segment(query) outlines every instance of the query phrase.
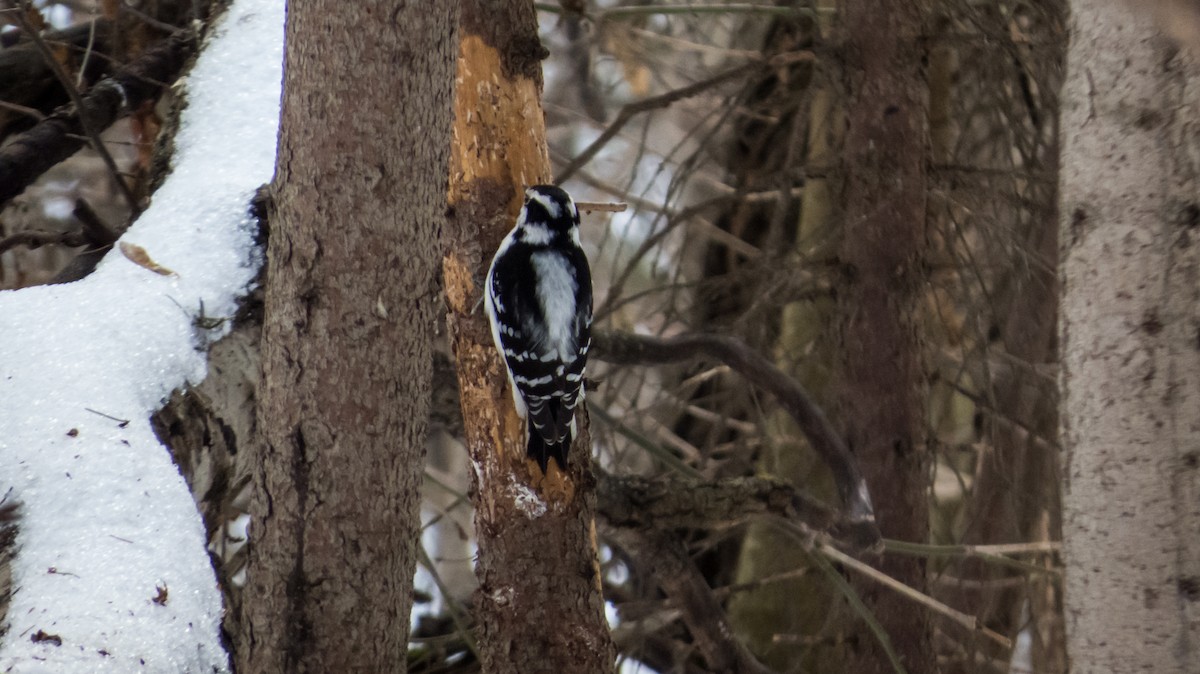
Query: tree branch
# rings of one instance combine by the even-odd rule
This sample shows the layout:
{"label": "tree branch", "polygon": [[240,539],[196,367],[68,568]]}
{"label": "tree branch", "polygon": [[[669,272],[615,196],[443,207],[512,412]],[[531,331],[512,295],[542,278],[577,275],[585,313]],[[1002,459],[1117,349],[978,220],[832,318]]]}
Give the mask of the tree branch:
{"label": "tree branch", "polygon": [[[40,120],[68,99],[57,85],[57,81],[37,46],[30,40],[24,39],[8,47],[0,49],[0,100],[5,108],[18,113],[21,118],[8,115],[0,116],[0,137],[25,129]],[[62,49],[79,61],[79,68],[83,73],[85,82],[89,84],[101,75],[108,62],[106,35],[110,32],[108,20],[101,18],[60,30],[44,31],[43,40],[56,48]],[[102,58],[84,59],[88,55],[101,55]]]}
{"label": "tree branch", "polygon": [[617,118],[586,148],[555,176],[554,182],[560,184],[569,178],[580,168],[585,165],[616,136],[627,123],[640,113],[667,107],[677,102],[700,94],[712,88],[733,80],[741,78],[761,68],[780,67],[814,59],[814,53],[807,51],[780,54],[766,61],[755,61],[735,67],[696,83],[625,105],[618,114]]}
{"label": "tree branch", "polygon": [[827,506],[797,490],[793,485],[780,480],[753,477],[735,478],[712,481],[678,477],[650,478],[599,473],[597,491],[598,513],[613,527],[640,529],[706,529],[732,526],[761,515],[775,515],[788,519],[797,519],[815,530],[828,532],[839,519]]}
{"label": "tree branch", "polygon": [[817,540],[815,545],[818,552],[833,561],[853,570],[890,589],[908,599],[924,606],[946,617],[976,634],[981,634],[1008,651],[1012,650],[1013,645],[1011,640],[989,628],[976,616],[959,611],[892,577]]}
{"label": "tree branch", "polygon": [[84,246],[89,242],[79,231],[56,232],[26,231],[16,233],[0,240],[0,254],[17,247],[23,246],[34,249],[47,245],[57,244],[72,247]]}
{"label": "tree branch", "polygon": [[710,671],[744,674],[767,674],[771,671],[756,660],[735,636],[723,609],[680,541],[673,533],[653,530],[638,532],[628,529],[618,529],[613,532],[618,543],[634,554],[639,560],[641,568],[649,571],[656,583],[680,613],[680,618],[688,628],[697,649],[708,663]]}
{"label": "tree branch", "polygon": [[187,60],[196,50],[191,31],[181,29],[148,51],[128,67],[98,83],[85,95],[74,109],[61,108],[46,119],[25,132],[13,137],[10,143],[0,149],[0,204],[4,204],[19,194],[47,170],[70,156],[83,146],[81,116],[89,129],[105,129],[117,120],[123,110],[131,110],[144,101],[157,95],[165,82],[174,81]]}
{"label": "tree branch", "polygon": [[[76,110],[83,110],[84,106],[78,89],[50,49],[38,30],[29,21],[27,12],[34,11],[29,0],[21,0],[20,5],[21,11],[15,13],[20,27],[33,42],[45,62],[68,95]],[[132,213],[137,214],[141,209],[129,186],[123,178],[113,158],[100,137],[99,131],[86,114],[79,118],[80,127],[89,139],[93,148],[106,166],[114,183],[129,205]]]}
{"label": "tree branch", "polygon": [[118,240],[119,234],[111,230],[101,219],[84,199],[77,198],[72,213],[81,224],[83,228],[83,234],[93,248],[99,248],[110,246]]}
{"label": "tree branch", "polygon": [[852,531],[846,531],[855,543],[870,548],[877,546],[880,539],[868,490],[855,459],[820,409],[801,385],[776,368],[771,362],[739,340],[726,336],[707,334],[689,334],[667,339],[612,332],[598,332],[593,335],[593,357],[615,364],[671,363],[696,358],[705,358],[723,363],[773,395],[781,406],[795,420],[810,444],[832,471]]}

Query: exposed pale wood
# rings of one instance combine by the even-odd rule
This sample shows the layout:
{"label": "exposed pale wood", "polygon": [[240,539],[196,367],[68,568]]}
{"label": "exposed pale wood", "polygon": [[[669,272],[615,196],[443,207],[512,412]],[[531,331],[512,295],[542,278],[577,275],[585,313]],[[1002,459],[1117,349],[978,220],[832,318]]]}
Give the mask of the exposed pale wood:
{"label": "exposed pale wood", "polygon": [[526,0],[468,0],[463,7],[449,196],[451,214],[443,267],[448,311],[447,325],[455,354],[467,444],[474,466],[472,489],[479,548],[477,570],[480,586],[476,599],[482,668],[489,673],[605,673],[613,671],[615,656],[604,615],[595,542],[594,489],[586,415],[580,410],[580,433],[572,449],[566,475],[551,463],[547,477],[525,455],[524,431],[515,412],[481,304],[480,285],[494,250],[515,219],[525,186],[550,181],[543,115],[540,103],[540,60],[546,55],[538,39],[533,5]]}

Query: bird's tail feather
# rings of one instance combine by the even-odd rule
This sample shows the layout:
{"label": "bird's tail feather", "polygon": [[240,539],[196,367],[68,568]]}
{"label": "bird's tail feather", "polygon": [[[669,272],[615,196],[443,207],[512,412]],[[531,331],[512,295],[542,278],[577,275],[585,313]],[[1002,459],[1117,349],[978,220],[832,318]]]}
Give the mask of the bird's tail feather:
{"label": "bird's tail feather", "polygon": [[561,442],[549,443],[536,432],[530,432],[527,445],[527,456],[536,461],[544,474],[546,475],[550,458],[553,457],[560,470],[565,472],[567,468],[567,455],[572,439],[572,435],[569,431]]}

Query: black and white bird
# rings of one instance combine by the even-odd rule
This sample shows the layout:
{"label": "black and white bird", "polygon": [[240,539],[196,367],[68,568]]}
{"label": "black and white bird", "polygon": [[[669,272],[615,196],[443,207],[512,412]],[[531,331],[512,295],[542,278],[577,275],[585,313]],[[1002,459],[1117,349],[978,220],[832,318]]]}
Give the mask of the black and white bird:
{"label": "black and white bird", "polygon": [[528,188],[516,224],[500,245],[492,261],[486,281],[485,306],[497,348],[504,358],[517,412],[527,423],[527,455],[536,461],[545,474],[551,456],[562,470],[566,469],[568,449],[575,434],[575,410],[584,398],[583,378],[589,346],[592,315],[592,293],[590,269],[579,239],[579,212],[572,198],[563,190],[553,185],[539,185]]}

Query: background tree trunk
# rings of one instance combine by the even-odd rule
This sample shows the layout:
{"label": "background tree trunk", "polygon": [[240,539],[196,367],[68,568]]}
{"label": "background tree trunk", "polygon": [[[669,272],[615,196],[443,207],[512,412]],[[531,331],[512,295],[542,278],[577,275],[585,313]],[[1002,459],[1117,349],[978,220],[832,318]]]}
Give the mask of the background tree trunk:
{"label": "background tree trunk", "polygon": [[[840,148],[843,113],[829,67],[819,61],[795,65],[785,72],[772,71],[763,82],[752,82],[747,106],[758,104],[739,128],[739,144],[759,151],[729,166],[731,173],[751,190],[777,189],[780,196],[756,208],[736,202],[732,206],[744,223],[773,223],[784,231],[774,234],[785,246],[750,240],[765,251],[780,251],[763,262],[752,297],[763,296],[778,280],[778,271],[794,259],[813,280],[808,282],[808,297],[781,305],[768,336],[760,316],[738,316],[751,344],[756,333],[764,343],[770,338],[778,367],[794,376],[823,406],[829,406],[830,365],[838,346],[826,338],[834,308],[833,293],[817,290],[834,276],[820,263],[835,255],[841,224],[831,217],[834,199],[827,176],[810,168],[835,165]],[[731,596],[729,603],[730,618],[738,632],[767,665],[784,672],[800,664],[804,671],[819,671],[841,665],[842,639],[804,638],[820,632],[841,615],[834,609],[838,596],[810,559],[809,552],[799,541],[781,535],[772,522],[753,522],[746,528],[733,582],[744,583],[805,567],[813,572]],[[757,455],[756,471],[781,478],[834,504],[839,499],[830,473],[789,415],[778,409],[769,417],[767,441]],[[782,16],[774,21],[761,48],[764,56],[799,49],[822,51],[829,26]],[[736,394],[751,410],[756,404],[750,382],[738,382],[746,389]],[[825,0],[817,5],[825,10],[836,10],[836,2]],[[756,303],[743,301],[742,311]]]}
{"label": "background tree trunk", "polygon": [[245,601],[244,646],[238,657],[241,672],[404,671],[419,525],[417,513],[430,394],[432,340],[438,303],[437,234],[444,216],[457,20],[455,3],[399,6],[380,0],[350,3],[318,0],[290,4],[287,17],[284,96],[270,241],[259,424],[265,441],[256,475],[249,574]]}
{"label": "background tree trunk", "polygon": [[1061,181],[1062,299],[1062,439],[1066,455],[1063,530],[1067,566],[1065,596],[1069,654],[1074,672],[1195,672],[1200,661],[1200,623],[1195,618],[1200,592],[1200,293],[1199,147],[1194,133],[1200,105],[1196,90],[1200,75],[1196,59],[1157,33],[1146,10],[1131,3],[1100,0],[1071,2],[1071,38],[1062,117],[1063,155]]}
{"label": "background tree trunk", "polygon": [[612,672],[615,656],[604,615],[596,550],[590,440],[584,411],[566,475],[553,466],[546,477],[525,456],[524,432],[512,406],[499,354],[495,350],[484,313],[478,310],[482,281],[494,250],[515,220],[525,186],[550,181],[541,102],[541,60],[546,53],[539,40],[533,4],[527,0],[469,0],[463,5],[450,190],[451,219],[444,267],[449,329],[456,361],[467,444],[475,468],[472,489],[479,554],[476,572],[481,586],[476,595],[479,625],[479,646],[484,672],[573,673]]}
{"label": "background tree trunk", "polygon": [[[837,295],[842,361],[837,385],[839,417],[849,445],[863,467],[884,537],[923,543],[928,537],[929,452],[926,446],[924,394],[925,375],[918,324],[925,284],[924,265],[926,210],[926,87],[922,63],[922,5],[909,1],[880,4],[870,0],[847,0],[840,9],[845,45],[844,81],[847,115],[841,197],[844,231],[839,257],[845,275]],[[858,588],[890,637],[905,667],[914,672],[935,672],[927,615],[902,596],[865,582]],[[866,629],[860,631],[845,672],[891,672],[892,667]],[[880,569],[914,588],[925,589],[924,560],[894,557],[881,559]]]}

